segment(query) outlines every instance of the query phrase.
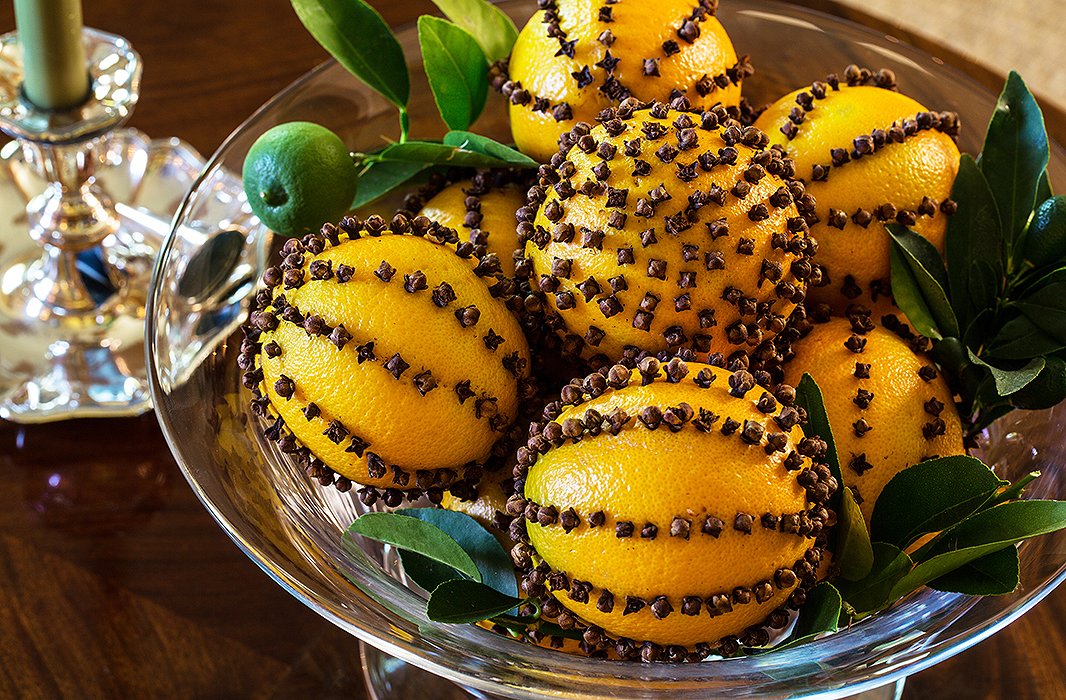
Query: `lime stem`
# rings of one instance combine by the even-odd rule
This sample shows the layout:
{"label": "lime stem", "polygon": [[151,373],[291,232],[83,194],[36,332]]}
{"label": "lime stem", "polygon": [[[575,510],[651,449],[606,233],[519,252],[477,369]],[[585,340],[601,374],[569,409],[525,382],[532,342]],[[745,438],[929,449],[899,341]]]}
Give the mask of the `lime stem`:
{"label": "lime stem", "polygon": [[282,186],[276,182],[271,182],[265,189],[260,192],[260,198],[267,206],[274,207],[284,206],[288,201],[288,194]]}

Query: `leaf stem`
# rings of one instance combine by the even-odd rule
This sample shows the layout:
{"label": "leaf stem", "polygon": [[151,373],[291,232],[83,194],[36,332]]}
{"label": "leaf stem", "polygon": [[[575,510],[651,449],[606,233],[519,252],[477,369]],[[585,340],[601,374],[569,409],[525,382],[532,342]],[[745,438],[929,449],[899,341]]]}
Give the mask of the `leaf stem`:
{"label": "leaf stem", "polygon": [[406,107],[399,107],[399,118],[401,131],[400,136],[400,143],[405,143],[407,140],[408,134],[410,127],[410,120],[408,111]]}
{"label": "leaf stem", "polygon": [[527,624],[516,622],[509,616],[503,615],[490,618],[488,621],[506,629],[508,633],[517,638],[521,638],[524,634],[527,628]]}
{"label": "leaf stem", "polygon": [[1010,500],[1015,500],[1019,499],[1028,485],[1042,474],[1040,471],[1033,471],[1024,476],[1001,492],[982,509],[985,509]]}
{"label": "leaf stem", "polygon": [[533,606],[534,612],[528,615],[516,615],[502,614],[493,618],[493,621],[507,621],[516,624],[527,625],[535,623],[541,619],[542,611],[541,605],[534,599],[528,598],[523,600],[523,605],[518,607],[523,607],[527,604]]}

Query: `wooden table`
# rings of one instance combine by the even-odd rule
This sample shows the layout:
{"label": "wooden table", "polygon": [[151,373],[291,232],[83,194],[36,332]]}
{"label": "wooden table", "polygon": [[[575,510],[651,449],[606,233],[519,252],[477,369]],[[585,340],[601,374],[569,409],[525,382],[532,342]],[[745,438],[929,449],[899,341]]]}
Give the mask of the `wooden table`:
{"label": "wooden table", "polygon": [[[151,414],[137,419],[80,421],[30,427],[0,423],[0,697],[364,698],[356,641],[311,612],[277,586],[232,544],[196,500],[173,461]],[[145,58],[143,94],[132,124],[154,136],[179,135],[207,154],[265,99],[325,58],[283,0],[95,0],[84,7],[88,24],[126,35]],[[973,649],[908,681],[906,698],[1066,698],[1066,591],[1064,587],[1009,629]],[[430,7],[426,1],[379,0],[378,4],[392,23],[405,23]],[[10,3],[0,3],[0,31],[13,27]]]}

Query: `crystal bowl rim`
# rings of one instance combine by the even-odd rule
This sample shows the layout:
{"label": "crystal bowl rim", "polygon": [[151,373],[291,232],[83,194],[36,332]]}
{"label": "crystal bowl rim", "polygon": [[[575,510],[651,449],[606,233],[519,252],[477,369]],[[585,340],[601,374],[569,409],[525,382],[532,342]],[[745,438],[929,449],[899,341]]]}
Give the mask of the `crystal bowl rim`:
{"label": "crystal bowl rim", "polygon": [[[477,675],[471,667],[462,667],[461,661],[450,665],[431,660],[419,653],[418,645],[358,624],[326,606],[304,591],[299,581],[273,558],[260,552],[243,537],[239,528],[224,515],[202,488],[184,459],[168,416],[157,409],[165,403],[153,347],[156,330],[156,313],[147,313],[145,324],[145,349],[152,403],[167,444],[187,481],[199,500],[235,544],[265,573],[286,591],[313,611],[358,639],[406,662],[464,686],[491,692],[501,690],[496,684]],[[884,686],[921,671],[974,646],[1010,624],[1046,597],[1066,579],[1065,560],[1053,578],[1042,586],[1022,594],[1010,608],[943,641],[935,641],[921,654],[894,666],[890,672],[826,689],[808,688],[806,693],[792,697],[840,698]],[[228,135],[209,158],[174,216],[175,225],[186,215],[194,194],[221,162],[235,142],[289,96],[296,93],[319,76],[332,70],[343,70],[335,60],[329,59],[301,75],[258,108]],[[707,675],[694,672],[708,664],[650,664],[597,660],[551,652],[552,665],[557,669],[578,672],[582,663],[610,664],[613,669],[634,669],[632,674],[620,674],[624,679],[638,680],[638,676],[654,681],[694,680]],[[175,239],[174,230],[164,242],[155,263],[147,300],[147,308],[155,310],[161,291],[158,284]],[[774,0],[762,0],[847,24],[876,35],[879,30],[846,17],[810,7]],[[848,634],[842,631],[796,648],[773,654],[786,662],[820,646],[824,648]],[[939,70],[952,72],[983,91],[988,91],[972,74],[983,69],[965,58],[965,65],[942,62]],[[509,686],[508,691],[512,697],[544,697],[527,689]],[[771,656],[742,657],[715,663],[752,663],[755,658],[765,663]],[[386,583],[414,596],[404,585],[380,571]],[[926,49],[920,49],[905,41],[898,41],[898,46],[930,55]],[[1063,147],[1051,136],[1052,152],[1063,153]],[[533,657],[545,654],[546,650],[528,646]],[[405,24],[396,28],[397,35],[409,30],[415,25]],[[949,632],[958,621],[952,621],[941,632]]]}

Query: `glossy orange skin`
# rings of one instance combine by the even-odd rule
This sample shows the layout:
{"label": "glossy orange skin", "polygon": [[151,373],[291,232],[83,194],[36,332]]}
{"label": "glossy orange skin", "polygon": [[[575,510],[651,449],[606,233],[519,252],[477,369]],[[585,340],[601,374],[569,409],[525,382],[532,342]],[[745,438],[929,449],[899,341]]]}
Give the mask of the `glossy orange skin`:
{"label": "glossy orange skin", "polygon": [[[594,528],[583,523],[568,534],[557,525],[546,527],[531,522],[526,529],[538,555],[554,568],[597,587],[587,604],[572,601],[564,592],[555,592],[561,603],[583,619],[604,628],[611,635],[681,646],[714,641],[758,623],[786,601],[793,588],[779,589],[766,602],[739,605],[730,613],[717,616],[672,614],[660,621],[646,608],[624,616],[620,604],[609,614],[596,609],[596,596],[602,586],[619,596],[668,596],[676,610],[685,595],[708,595],[772,577],[776,568],[790,566],[813,544],[813,539],[757,528],[749,535],[727,529],[717,538],[695,533],[687,540],[660,534],[655,540],[615,536],[616,521],[668,523],[677,514],[697,520],[706,514],[799,512],[807,505],[804,490],[782,463],[788,451],[768,456],[760,446],[746,444],[736,436],[687,428],[675,433],[631,425],[615,436],[606,433],[554,449],[540,457],[527,476],[524,495],[538,503],[589,513],[601,510],[608,514],[605,526]],[[770,416],[754,408],[764,390],[757,386],[740,399],[729,395],[728,371],[713,369],[718,379],[706,390],[686,381],[674,385],[658,381],[643,387],[635,378],[628,387],[566,410],[557,420],[582,416],[590,407],[606,415],[618,407],[635,416],[647,405],[674,406],[687,401],[697,412],[704,407],[724,416],[760,422],[768,431],[781,432]],[[803,437],[800,427],[789,431],[789,449]],[[689,363],[692,374],[706,366]]]}
{"label": "glossy orange skin", "polygon": [[[816,325],[809,335],[793,344],[797,355],[785,368],[785,382],[795,385],[808,372],[819,385],[833,432],[845,484],[857,487],[862,500],[860,507],[868,523],[877,498],[886,484],[895,474],[927,457],[965,454],[962,426],[950,390],[941,375],[929,383],[919,377],[918,370],[932,361],[913,352],[906,342],[893,333],[879,326],[866,334],[867,343],[864,351],[857,355],[843,345],[852,332],[849,320],[834,317],[827,323]],[[945,404],[940,416],[946,423],[946,434],[930,439],[924,437],[921,427],[933,417],[922,407],[932,397]],[[853,457],[862,454],[873,467],[859,475],[848,466]],[[873,392],[874,398],[865,410],[853,401],[860,387]],[[852,424],[863,416],[873,429],[858,438]],[[855,362],[870,364],[869,379],[855,378]]]}
{"label": "glossy orange skin", "polygon": [[[577,40],[574,59],[555,55],[559,50],[558,40],[548,36],[543,21],[544,11],[536,12],[520,33],[510,58],[509,71],[511,79],[517,81],[534,96],[548,99],[554,105],[564,101],[572,107],[573,119],[557,122],[551,114],[534,111],[527,105],[510,105],[512,135],[519,150],[544,163],[556,152],[558,137],[578,121],[593,122],[598,112],[614,103],[598,89],[608,74],[597,63],[603,60],[608,48],[596,39],[607,28],[617,39],[610,49],[611,55],[619,60],[613,74],[639,99],[667,101],[674,87],[683,91],[694,104],[735,106],[740,102],[741,86],[735,85],[716,89],[703,97],[693,87],[702,77],[719,75],[737,62],[737,55],[723,26],[715,17],[708,17],[699,24],[701,34],[691,45],[679,38],[676,32],[682,20],[690,15],[695,4],[692,0],[657,0],[653,2],[618,3],[612,6],[613,21],[609,23],[598,21],[602,0],[558,0],[557,5],[562,27],[570,40]],[[595,79],[591,85],[580,89],[572,74],[587,65]],[[659,58],[659,77],[644,76],[643,64],[645,58]],[[667,40],[676,40],[682,50],[673,56],[665,57],[662,45]]]}
{"label": "glossy orange skin", "polygon": [[[505,185],[480,196],[482,220],[479,227],[487,236],[488,252],[497,254],[503,273],[508,276],[514,276],[514,253],[518,248],[515,215],[516,210],[525,204],[525,194],[515,185]],[[444,226],[455,229],[460,234],[460,238],[465,240],[471,229],[464,227],[466,189],[471,185],[469,179],[448,185],[423,206],[419,213]],[[472,265],[478,260],[471,258]]]}
{"label": "glossy orange skin", "polygon": [[[570,278],[560,280],[560,291],[572,291],[576,306],[559,312],[569,332],[583,337],[591,325],[607,333],[598,346],[585,346],[586,354],[602,353],[610,358],[619,357],[627,345],[658,352],[668,347],[662,331],[678,325],[690,339],[699,334],[711,336],[711,352],[731,353],[747,347],[730,344],[724,329],[742,318],[737,308],[722,299],[726,288],[737,288],[760,303],[771,303],[774,313],[787,318],[796,304],[776,297],[773,284],[759,281],[763,259],[782,264],[785,279],[801,288],[804,284],[789,273],[794,256],[771,246],[771,235],[787,231],[787,218],[799,216],[794,205],[771,209],[771,217],[754,223],[746,214],[753,204],[766,201],[784,182],[776,176],[766,175],[743,200],[730,195],[724,206],[708,206],[698,211],[699,222],[675,237],[664,233],[663,215],[682,209],[690,193],[718,186],[728,190],[740,179],[755,150],[742,144],[735,144],[740,155],[735,166],[718,165],[710,172],[699,170],[695,180],[684,184],[676,179],[676,166],[663,163],[648,151],[640,156],[652,164],[647,176],[632,176],[636,160],[620,151],[610,162],[611,175],[605,183],[611,187],[628,189],[628,217],[622,230],[610,228],[603,197],[591,198],[579,193],[565,201],[564,223],[604,230],[607,234],[601,250],[583,247],[579,236],[569,243],[550,242],[542,251],[532,242],[526,243],[526,256],[532,260],[535,277],[549,273],[555,257],[573,260]],[[632,215],[635,201],[665,181],[672,197],[651,220]],[[611,292],[605,281],[624,274],[629,288],[616,294],[625,310],[607,319],[596,303]],[[634,315],[647,292],[660,297],[649,331],[634,328]],[[574,147],[567,157],[578,167],[574,182],[583,182],[601,160]],[[617,142],[640,135],[639,125],[656,121],[668,128],[679,113],[671,112],[662,120],[642,111]],[[700,151],[721,149],[725,144],[719,131],[699,131]],[[721,218],[727,219],[730,234],[715,241],[708,237],[706,223]],[[560,197],[551,187],[534,223],[550,231],[552,224],[544,210]],[[576,286],[591,276],[598,280],[603,292],[588,301]],[[667,261],[666,279],[651,278],[645,273],[652,258]],[[707,271],[704,255],[718,251],[725,256],[725,270]],[[708,329],[700,328],[699,310],[714,309],[718,326]],[[737,241],[742,237],[753,239],[755,248],[752,255],[736,254]],[[618,266],[617,248],[632,247],[635,263]],[[683,292],[691,295],[691,309],[676,312],[673,299]],[[696,288],[679,289],[679,276],[683,271],[696,274]],[[639,232],[654,227],[659,241],[644,248]],[[682,245],[696,245],[700,257],[686,262],[682,256]],[[591,132],[599,140],[605,135],[602,125]],[[558,311],[555,295],[547,294],[548,303]],[[764,340],[774,335],[764,329]],[[678,157],[678,162],[695,156]]]}
{"label": "glossy orange skin", "polygon": [[[512,419],[518,414],[518,380],[499,362],[503,355],[517,351],[529,366],[529,349],[518,322],[502,302],[491,297],[487,286],[455,252],[419,236],[385,235],[343,242],[316,255],[306,254],[305,267],[314,259],[331,261],[334,269],[343,263],[356,269],[351,281],[310,280],[297,289],[285,290],[287,302],[305,313],[317,313],[332,327],[342,323],[354,339],[340,349],[324,336],[312,336],[293,323],[281,323],[276,330],[263,332],[262,343],[277,342],[283,350],[277,358],[260,353],[266,395],[293,434],[331,469],[359,484],[393,487],[391,473],[377,480],[368,476],[366,457],[346,451],[347,442],[334,443],[324,433],[331,420],[337,418],[387,463],[409,470],[459,469],[469,462],[486,459],[499,436],[476,414],[472,398],[461,405],[454,390],[456,382],[469,378],[475,395],[496,397],[496,410]],[[454,287],[459,299],[447,308],[439,308],[431,302],[429,289],[411,294],[403,289],[403,274],[423,270],[433,286],[444,279]],[[475,303],[482,315],[474,327],[461,328],[453,314],[454,308]],[[431,370],[439,386],[422,396],[411,378],[426,368]],[[382,363],[398,351],[411,367],[397,380]],[[274,385],[283,374],[294,381],[297,387],[291,400],[278,395]],[[358,362],[356,345],[373,339],[378,360]],[[392,282],[384,283],[372,273],[384,259],[398,269]],[[488,349],[481,337],[491,328],[506,340],[494,353]],[[322,414],[308,421],[301,412],[310,401],[316,403]]]}
{"label": "glossy orange skin", "polygon": [[[950,196],[961,154],[951,137],[937,130],[920,131],[902,143],[889,143],[874,154],[831,169],[827,180],[809,182],[806,190],[818,200],[816,212],[822,221],[811,227],[811,234],[820,244],[816,261],[829,271],[830,285],[809,289],[808,298],[814,303],[829,303],[839,314],[854,300],[869,306],[873,300],[870,294],[871,282],[889,280],[889,236],[885,225],[875,220],[866,229],[849,220],[843,231],[826,224],[830,208],[852,214],[860,208],[870,210],[889,202],[899,209],[916,210],[924,196],[940,202]],[[755,124],[795,159],[797,176],[809,179],[814,165],[831,164],[831,148],[853,149],[853,139],[927,110],[922,104],[902,94],[878,87],[842,85],[839,91],[829,90],[798,127],[798,135],[790,141],[781,131],[801,89],[782,97],[764,112]],[[947,217],[939,212],[932,216],[920,216],[913,229],[928,239],[943,253]],[[855,300],[842,293],[846,275],[851,275],[863,294]]]}

